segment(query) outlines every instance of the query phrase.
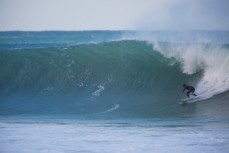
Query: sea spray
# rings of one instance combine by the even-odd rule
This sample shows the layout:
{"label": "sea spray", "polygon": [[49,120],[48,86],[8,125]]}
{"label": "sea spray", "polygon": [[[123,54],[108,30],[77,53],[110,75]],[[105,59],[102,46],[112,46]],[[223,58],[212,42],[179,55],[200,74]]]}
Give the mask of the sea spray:
{"label": "sea spray", "polygon": [[165,57],[170,59],[174,59],[181,64],[181,69],[184,74],[191,75],[200,72],[198,71],[203,71],[203,76],[199,81],[197,85],[196,91],[201,95],[202,99],[209,98],[217,94],[227,91],[229,88],[229,60],[228,48],[223,47],[223,46],[208,44],[196,43],[192,44],[170,44],[156,43],[156,45],[153,44],[154,50],[159,52]]}

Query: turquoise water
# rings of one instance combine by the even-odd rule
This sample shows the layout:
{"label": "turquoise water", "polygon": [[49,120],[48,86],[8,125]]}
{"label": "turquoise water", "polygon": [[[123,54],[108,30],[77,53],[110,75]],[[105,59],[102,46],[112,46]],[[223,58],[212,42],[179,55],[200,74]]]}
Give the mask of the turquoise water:
{"label": "turquoise water", "polygon": [[[46,32],[0,32],[0,148],[0,152],[120,152],[202,152],[228,152],[228,147],[229,92],[229,47],[229,33],[225,31],[211,31],[175,32],[164,31],[152,32],[120,31],[88,31],[74,32],[48,31]],[[196,94],[200,96],[199,101],[185,105],[179,105],[180,100],[186,97],[181,88],[183,83],[192,84],[196,89]]]}

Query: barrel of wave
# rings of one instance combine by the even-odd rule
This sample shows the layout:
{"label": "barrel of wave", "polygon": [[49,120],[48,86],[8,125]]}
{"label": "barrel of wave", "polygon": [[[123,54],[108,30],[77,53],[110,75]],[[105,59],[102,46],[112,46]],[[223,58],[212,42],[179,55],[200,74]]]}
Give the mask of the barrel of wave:
{"label": "barrel of wave", "polygon": [[184,44],[180,45],[174,44],[168,45],[165,47],[158,43],[153,43],[153,48],[167,58],[172,58],[176,60],[176,62],[180,63],[182,72],[185,74],[191,75],[200,72],[203,74],[199,81],[196,85],[196,94],[201,95],[201,99],[206,99],[218,94],[225,92],[229,90],[229,55],[228,48],[221,46],[223,45],[207,44],[207,45],[202,43],[196,44]]}

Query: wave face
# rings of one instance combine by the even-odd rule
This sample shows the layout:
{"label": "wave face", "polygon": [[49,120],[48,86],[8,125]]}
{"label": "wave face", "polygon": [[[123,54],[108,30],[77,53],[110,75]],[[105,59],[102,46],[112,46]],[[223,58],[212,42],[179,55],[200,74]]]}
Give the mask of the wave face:
{"label": "wave face", "polygon": [[[166,117],[171,116],[176,117],[181,115],[182,108],[177,105],[184,95],[181,91],[183,83],[191,84],[196,87],[196,93],[202,95],[201,100],[208,100],[221,93],[226,93],[226,97],[228,97],[227,91],[229,90],[229,48],[227,44],[211,43],[190,43],[164,42],[148,39],[136,38],[136,33],[109,32],[90,32],[50,32],[44,32],[38,33],[14,32],[1,34],[0,69],[0,115],[86,115],[90,114],[97,115],[107,115],[133,117]],[[223,101],[228,99],[219,98]]]}

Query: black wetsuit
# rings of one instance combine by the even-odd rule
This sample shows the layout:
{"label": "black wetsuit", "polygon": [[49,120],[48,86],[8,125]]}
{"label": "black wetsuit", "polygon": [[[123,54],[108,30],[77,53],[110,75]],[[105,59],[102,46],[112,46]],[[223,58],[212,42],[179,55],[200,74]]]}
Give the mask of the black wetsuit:
{"label": "black wetsuit", "polygon": [[191,93],[195,96],[197,96],[193,93],[195,92],[195,88],[191,86],[183,85],[183,88],[184,86],[183,92],[186,90],[188,90],[187,95],[187,97],[191,97],[188,95]]}

